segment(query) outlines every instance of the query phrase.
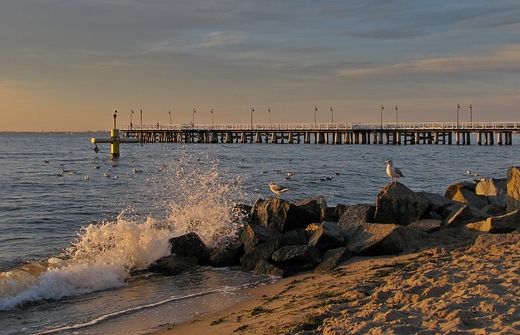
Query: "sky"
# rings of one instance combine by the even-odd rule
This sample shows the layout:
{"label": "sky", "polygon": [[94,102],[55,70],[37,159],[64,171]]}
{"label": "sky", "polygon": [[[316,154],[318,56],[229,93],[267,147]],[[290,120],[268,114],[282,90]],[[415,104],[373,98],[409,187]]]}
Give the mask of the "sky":
{"label": "sky", "polygon": [[91,131],[112,129],[114,109],[118,111],[118,128],[126,128],[130,122],[139,124],[142,110],[143,124],[187,124],[194,120],[196,124],[249,124],[252,116],[254,123],[314,123],[315,115],[317,123],[379,123],[383,106],[383,122],[455,122],[459,103],[459,122],[491,122],[520,121],[520,2],[516,0],[434,0],[371,0],[357,1],[341,0],[299,1],[245,0],[1,0],[0,8],[0,131]]}

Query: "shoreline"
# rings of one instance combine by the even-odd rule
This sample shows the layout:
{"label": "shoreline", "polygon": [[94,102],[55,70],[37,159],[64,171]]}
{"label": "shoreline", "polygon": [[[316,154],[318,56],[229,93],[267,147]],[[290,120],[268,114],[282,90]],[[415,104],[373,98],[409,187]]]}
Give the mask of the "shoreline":
{"label": "shoreline", "polygon": [[335,270],[325,274],[305,273],[281,279],[272,284],[245,290],[240,293],[251,294],[251,298],[221,311],[205,315],[190,322],[174,325],[148,333],[156,335],[195,334],[213,335],[234,334],[385,334],[390,333],[411,334],[520,334],[520,297],[517,289],[520,284],[520,272],[517,267],[520,256],[520,233],[499,234],[476,234],[464,229],[458,241],[456,232],[439,232],[434,241],[420,250],[395,256],[354,257],[342,263]]}

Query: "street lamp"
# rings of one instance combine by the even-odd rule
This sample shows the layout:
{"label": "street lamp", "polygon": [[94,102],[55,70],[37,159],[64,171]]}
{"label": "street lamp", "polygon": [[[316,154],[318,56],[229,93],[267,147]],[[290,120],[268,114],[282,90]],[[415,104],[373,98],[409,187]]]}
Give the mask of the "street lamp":
{"label": "street lamp", "polygon": [[192,128],[193,128],[195,124],[194,120],[196,112],[196,111],[195,107],[193,110],[192,117]]}
{"label": "street lamp", "polygon": [[381,106],[380,113],[380,127],[382,133],[383,125],[383,112],[384,108],[382,104]]}
{"label": "street lamp", "polygon": [[470,122],[472,123],[473,122],[472,119],[472,105],[471,103],[469,107],[470,113]]}
{"label": "street lamp", "polygon": [[272,124],[271,121],[271,112],[270,108],[268,108],[269,118],[269,123]]}
{"label": "street lamp", "polygon": [[252,106],[250,115],[251,117],[251,130],[253,130],[253,117],[254,109]]}
{"label": "street lamp", "polygon": [[212,125],[214,125],[214,116],[213,109],[211,109],[210,114],[211,112],[212,121]]}
{"label": "street lamp", "polygon": [[134,113],[133,109],[131,109],[130,118],[130,129],[133,129],[133,126],[132,117]]}
{"label": "street lamp", "polygon": [[314,113],[314,122],[316,125],[316,116],[317,110],[318,112],[317,106],[315,106]]}
{"label": "street lamp", "polygon": [[395,106],[396,116],[396,123],[398,123],[398,106]]}
{"label": "street lamp", "polygon": [[459,126],[459,116],[460,104],[457,104],[457,108],[456,123],[456,127],[458,130]]}
{"label": "street lamp", "polygon": [[172,124],[171,111],[170,109],[168,113],[169,115],[169,124],[171,125]]}
{"label": "street lamp", "polygon": [[334,119],[333,114],[334,116],[333,112],[333,108],[332,107],[330,108],[331,114],[331,123],[334,123]]}

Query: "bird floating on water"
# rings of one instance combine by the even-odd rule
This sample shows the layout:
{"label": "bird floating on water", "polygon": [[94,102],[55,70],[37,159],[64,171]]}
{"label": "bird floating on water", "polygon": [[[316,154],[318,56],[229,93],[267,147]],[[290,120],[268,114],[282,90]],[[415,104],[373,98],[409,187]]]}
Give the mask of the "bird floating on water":
{"label": "bird floating on water", "polygon": [[272,181],[269,185],[270,189],[273,193],[277,194],[278,198],[280,195],[281,194],[290,189],[290,187],[286,187],[275,184]]}
{"label": "bird floating on water", "polygon": [[394,184],[394,186],[397,182],[397,178],[404,177],[404,176],[400,169],[394,166],[392,160],[388,160],[383,163],[387,165],[386,171],[388,175],[391,179],[391,184]]}

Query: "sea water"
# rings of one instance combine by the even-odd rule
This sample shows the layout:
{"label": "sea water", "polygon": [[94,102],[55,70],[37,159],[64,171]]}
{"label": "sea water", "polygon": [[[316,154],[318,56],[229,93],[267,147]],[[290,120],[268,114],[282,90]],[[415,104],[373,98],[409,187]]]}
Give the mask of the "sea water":
{"label": "sea water", "polygon": [[0,334],[141,334],[169,324],[187,321],[234,304],[246,298],[237,292],[241,288],[268,283],[273,279],[234,269],[201,267],[176,276],[168,277],[151,274],[145,271],[149,264],[169,253],[168,239],[193,231],[211,248],[221,239],[235,235],[244,221],[231,209],[237,204],[253,204],[256,199],[272,197],[268,185],[271,181],[292,188],[281,197],[292,202],[319,195],[324,196],[329,207],[341,204],[373,203],[380,189],[390,181],[385,172],[384,160],[392,159],[405,175],[400,181],[412,190],[443,194],[449,184],[477,178],[505,178],[509,166],[519,165],[520,139],[515,135],[512,146],[400,145],[236,144],[199,144],[191,143],[121,144],[121,158],[111,159],[108,145],[99,144],[100,152],[95,153],[89,138],[109,136],[104,134],[25,133],[1,133],[0,142]]}

